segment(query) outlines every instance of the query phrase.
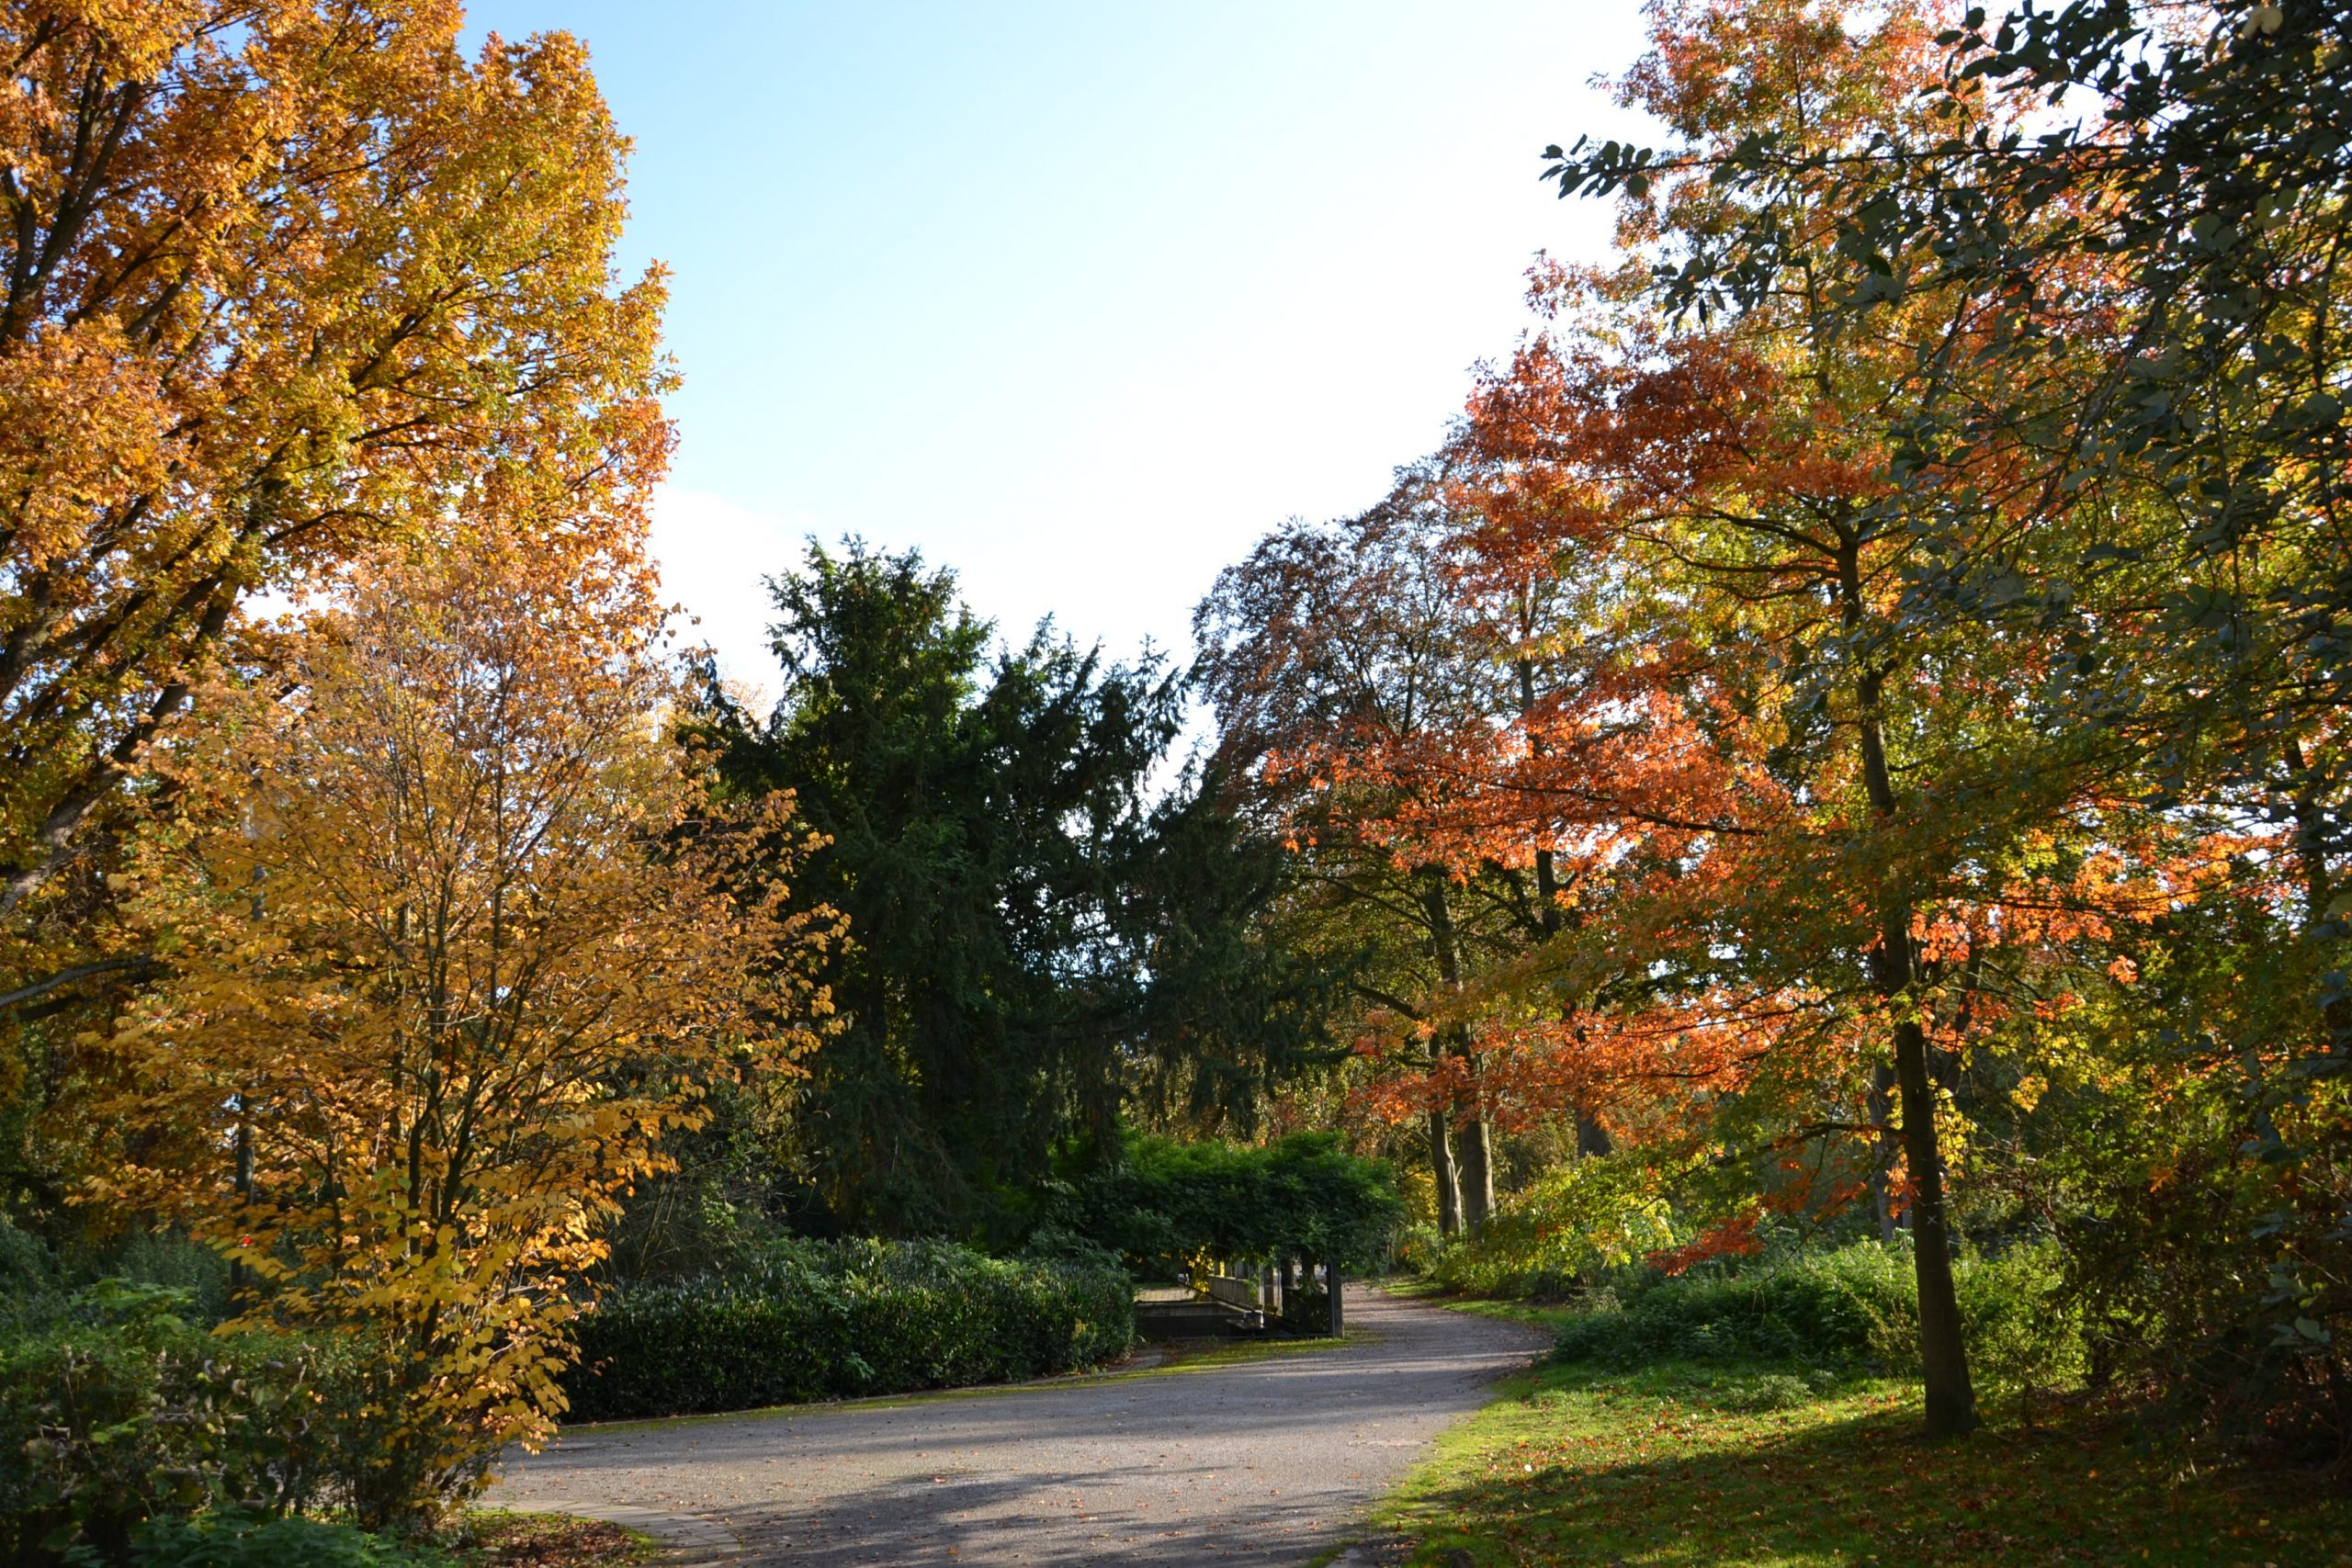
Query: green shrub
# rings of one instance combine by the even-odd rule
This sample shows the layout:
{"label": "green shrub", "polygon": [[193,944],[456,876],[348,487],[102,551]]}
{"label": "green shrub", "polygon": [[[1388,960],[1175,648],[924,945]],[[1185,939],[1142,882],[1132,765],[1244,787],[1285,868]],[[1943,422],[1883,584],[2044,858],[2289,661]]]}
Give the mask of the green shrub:
{"label": "green shrub", "polygon": [[[1838,1248],[1718,1264],[1649,1284],[1623,1305],[1613,1293],[1594,1300],[1560,1332],[1555,1352],[1560,1359],[1625,1364],[1667,1358],[1754,1359],[1823,1366],[1876,1363],[1902,1371],[1916,1368],[1917,1325],[1916,1281],[1907,1247],[1862,1242]],[[1961,1303],[1976,1381],[1986,1389],[2066,1384],[2080,1376],[2080,1335],[2060,1295],[2056,1248],[2042,1244],[2015,1247],[1994,1258],[1963,1258],[1957,1272]]]}
{"label": "green shrub", "polygon": [[455,1568],[452,1558],[424,1544],[395,1540],[344,1526],[300,1517],[266,1517],[230,1512],[192,1517],[163,1517],[150,1521],[134,1533],[128,1559],[137,1568]]}
{"label": "green shrub", "polygon": [[2086,1370],[2086,1344],[2081,1314],[2073,1294],[2065,1289],[2064,1255],[2054,1243],[2013,1247],[1994,1257],[1962,1258],[1959,1275],[1959,1292],[1973,1378],[1980,1387],[1992,1390],[2057,1389],[2081,1385]]}
{"label": "green shrub", "polygon": [[775,1247],[754,1266],[691,1283],[616,1289],[577,1325],[582,1360],[565,1384],[573,1419],[607,1419],[746,1408],[818,1399],[1006,1381],[1090,1366],[1124,1354],[1135,1341],[1132,1288],[1125,1273],[1097,1267],[990,1258],[959,1246],[855,1241],[824,1244],[794,1241]]}
{"label": "green shrub", "polygon": [[1673,1357],[1758,1359],[1830,1363],[1885,1355],[1916,1320],[1908,1258],[1896,1250],[1864,1244],[1741,1269],[1718,1266],[1665,1280],[1639,1293],[1629,1306],[1582,1314],[1561,1331],[1556,1351],[1563,1359],[1627,1362]]}
{"label": "green shrub", "polygon": [[1046,1224],[1088,1239],[1123,1258],[1139,1278],[1181,1278],[1201,1256],[1250,1265],[1292,1258],[1338,1264],[1347,1273],[1385,1268],[1403,1212],[1390,1165],[1348,1154],[1336,1134],[1298,1132],[1265,1146],[1130,1135],[1119,1164],[1063,1190],[1046,1214]]}
{"label": "green shrub", "polygon": [[49,1250],[40,1241],[0,1217],[0,1311],[13,1316],[18,1306],[53,1292],[57,1283],[57,1269]]}
{"label": "green shrub", "polygon": [[1401,1250],[1415,1271],[1443,1290],[1495,1299],[1555,1299],[1574,1296],[1602,1276],[1636,1265],[1642,1258],[1681,1242],[1666,1201],[1654,1190],[1654,1177],[1647,1168],[1626,1155],[1578,1159],[1546,1175],[1527,1191],[1504,1200],[1478,1241],[1416,1236]]}
{"label": "green shrub", "polygon": [[322,1399],[302,1345],[273,1336],[215,1337],[187,1322],[188,1292],[105,1281],[0,1326],[0,1561],[31,1563],[56,1560],[75,1546],[119,1561],[136,1527],[152,1516],[237,1503],[281,1509],[319,1488],[335,1446],[313,1419]]}

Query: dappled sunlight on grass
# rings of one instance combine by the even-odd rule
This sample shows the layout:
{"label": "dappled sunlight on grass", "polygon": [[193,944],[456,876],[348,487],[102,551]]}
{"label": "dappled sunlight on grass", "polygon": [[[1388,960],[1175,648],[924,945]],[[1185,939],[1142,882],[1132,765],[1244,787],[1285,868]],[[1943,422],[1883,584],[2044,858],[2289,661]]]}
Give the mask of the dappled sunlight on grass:
{"label": "dappled sunlight on grass", "polygon": [[2352,1504],[2309,1479],[2189,1471],[2177,1452],[2145,1439],[2127,1420],[2074,1416],[2029,1429],[2010,1421],[1959,1443],[1929,1443],[1917,1437],[1919,1412],[1908,1384],[1682,1361],[1629,1371],[1550,1366],[1506,1385],[1502,1398],[1443,1439],[1438,1459],[1409,1480],[1386,1506],[1382,1523],[1420,1541],[1413,1563],[1535,1563],[1793,1568],[1866,1563],[2273,1565],[2352,1564]]}

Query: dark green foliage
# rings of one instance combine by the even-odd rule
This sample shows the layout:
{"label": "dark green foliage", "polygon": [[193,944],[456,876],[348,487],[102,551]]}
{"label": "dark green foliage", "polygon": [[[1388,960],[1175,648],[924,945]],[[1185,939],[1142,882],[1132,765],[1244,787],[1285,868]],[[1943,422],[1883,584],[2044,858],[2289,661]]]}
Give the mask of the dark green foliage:
{"label": "dark green foliage", "polygon": [[[1681,1358],[1777,1361],[1822,1368],[1874,1364],[1908,1371],[1917,1361],[1917,1279],[1905,1247],[1860,1242],[1829,1251],[1795,1251],[1759,1259],[1712,1263],[1668,1280],[1647,1270],[1625,1272],[1623,1285],[1597,1290],[1558,1336],[1555,1352],[1562,1360],[1631,1364]],[[1997,1258],[1962,1260],[1958,1288],[1973,1367],[1987,1386],[2015,1388],[2064,1386],[2080,1377],[2081,1342],[2077,1322],[2062,1303],[2054,1247],[2019,1247]]]}
{"label": "dark green foliage", "polygon": [[1889,1350],[1901,1339],[1903,1327],[1916,1325],[1916,1286],[1907,1259],[1898,1250],[1864,1243],[1823,1256],[1802,1257],[1779,1265],[1736,1270],[1710,1267],[1636,1291],[1629,1305],[1620,1305],[1612,1292],[1602,1292],[1592,1308],[1560,1331],[1555,1353],[1564,1359],[1634,1362],[1674,1357],[1784,1359],[1822,1365],[1854,1362]]}
{"label": "dark green foliage", "polygon": [[119,1560],[137,1525],[153,1516],[237,1504],[276,1510],[299,1505],[332,1487],[353,1449],[335,1418],[343,1404],[333,1359],[296,1341],[271,1335],[214,1336],[187,1321],[187,1292],[103,1282],[74,1296],[19,1301],[12,1322],[0,1326],[0,1561],[38,1564],[78,1545]]}
{"label": "dark green foliage", "polygon": [[1242,1101],[1320,1028],[1312,977],[1243,937],[1283,876],[1278,852],[1250,844],[1195,778],[1153,809],[1144,796],[1182,723],[1179,682],[1156,656],[1132,667],[1107,663],[1042,626],[1024,647],[991,649],[992,629],[959,604],[952,574],[852,543],[838,556],[812,544],[802,570],[772,580],[785,695],[763,723],[744,714],[713,684],[697,731],[718,748],[729,786],[746,795],[794,791],[801,821],[828,839],[790,891],[796,907],[829,906],[849,918],[850,940],[825,975],[844,1027],[818,1056],[790,1122],[798,1131],[785,1213],[801,1231],[1012,1237],[1057,1145],[1110,1137],[1133,1064],[1149,1060],[1202,1102]]}
{"label": "dark green foliage", "polygon": [[1159,1279],[1180,1274],[1199,1256],[1260,1264],[1287,1258],[1331,1263],[1357,1272],[1384,1264],[1403,1211],[1388,1164],[1349,1155],[1333,1134],[1296,1134],[1263,1147],[1144,1137],[1128,1140],[1121,1167],[1088,1179],[1061,1200],[1055,1212],[1061,1224],[1124,1255],[1139,1274]]}
{"label": "dark green foliage", "polygon": [[128,1558],[133,1568],[454,1568],[454,1559],[424,1544],[390,1540],[345,1526],[299,1517],[267,1517],[230,1512],[189,1518],[156,1517],[136,1532]]}
{"label": "dark green foliage", "polygon": [[0,1310],[13,1314],[21,1305],[40,1299],[56,1288],[57,1268],[49,1249],[38,1240],[0,1217]]}
{"label": "dark green foliage", "polygon": [[1131,1283],[1116,1269],[989,1258],[944,1243],[786,1243],[718,1278],[616,1290],[578,1325],[582,1363],[567,1382],[572,1419],[597,1420],[749,1408],[811,1400],[1007,1381],[1070,1371],[1124,1355],[1135,1340]]}

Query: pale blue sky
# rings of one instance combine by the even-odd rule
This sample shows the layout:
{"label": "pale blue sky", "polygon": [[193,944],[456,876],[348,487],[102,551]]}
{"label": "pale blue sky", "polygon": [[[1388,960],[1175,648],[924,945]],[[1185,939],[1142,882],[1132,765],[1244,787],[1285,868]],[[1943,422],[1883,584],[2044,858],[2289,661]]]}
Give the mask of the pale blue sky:
{"label": "pale blue sky", "polygon": [[764,5],[725,1],[475,0],[472,31],[566,28],[586,39],[617,120],[635,140],[628,254],[674,269],[667,339],[685,378],[673,406],[683,441],[656,534],[667,581],[741,675],[762,672],[760,575],[789,565],[802,535],[857,532],[956,568],[975,605],[1017,637],[1041,614],[1124,656],[1148,637],[1183,651],[1190,608],[1222,566],[1288,515],[1332,516],[1377,500],[1392,468],[1431,446],[1462,400],[1474,360],[1504,355],[1523,321],[1521,276],[1536,252],[1597,256],[1606,235],[1599,209],[1555,200],[1536,179],[1545,141],[1634,129],[1588,81],[1638,52],[1641,23],[1634,0],[1204,4]]}

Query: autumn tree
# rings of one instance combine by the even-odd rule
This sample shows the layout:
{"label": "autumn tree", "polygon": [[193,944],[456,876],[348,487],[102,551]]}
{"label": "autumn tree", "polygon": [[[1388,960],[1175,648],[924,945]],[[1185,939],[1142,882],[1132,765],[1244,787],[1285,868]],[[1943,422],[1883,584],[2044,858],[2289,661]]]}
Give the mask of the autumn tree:
{"label": "autumn tree", "polygon": [[1473,590],[1425,478],[1408,478],[1381,507],[1325,525],[1294,524],[1267,536],[1244,561],[1226,570],[1194,615],[1201,686],[1219,719],[1221,762],[1251,804],[1292,846],[1340,945],[1357,944],[1370,959],[1352,977],[1354,990],[1428,1060],[1407,1074],[1401,1094],[1426,1099],[1423,1121],[1441,1230],[1481,1232],[1496,1201],[1492,1117],[1476,1081],[1476,1027],[1464,1010],[1468,985],[1501,953],[1540,928],[1555,898],[1548,841],[1540,831],[1498,855],[1466,826],[1467,797],[1482,773],[1486,739],[1509,720],[1520,675],[1493,620],[1493,605]]}
{"label": "autumn tree", "polygon": [[[1884,1032],[1884,1089],[1896,1090],[1917,1262],[1930,1429],[1963,1432],[1976,1422],[1954,1292],[1927,1012],[1937,980],[1919,946],[1919,919],[1935,889],[2001,828],[1926,805],[1938,791],[1959,794],[2018,716],[1996,698],[2002,675],[2033,650],[1924,644],[1893,614],[1917,550],[1891,494],[1889,416],[1907,392],[1885,344],[1970,330],[1929,312],[1881,325],[1874,340],[1839,333],[1806,266],[1811,252],[1794,246],[1776,286],[1731,330],[1655,318],[1639,272],[1581,277],[1557,271],[1543,284],[1555,320],[1479,397],[1460,446],[1493,518],[1480,548],[1510,558],[1548,547],[1630,585],[1623,600],[1655,646],[1688,661],[1678,696],[1719,760],[1724,792],[1703,813],[1663,812],[1623,789],[1618,810],[1633,832],[1691,832],[1645,925],[1655,946],[1628,957],[1681,971],[1686,1007],[1758,1021],[1747,1056],[1769,1078],[1817,1055],[1825,1034],[1792,1023],[1859,1021]],[[1833,9],[1795,3],[1760,6],[1663,6],[1653,9],[1653,50],[1622,87],[1692,146],[1726,150],[1768,132],[1815,149],[1852,146],[1912,114],[1909,85],[1933,78],[1933,35],[1921,14],[1901,6],[1862,27]],[[1742,216],[1711,181],[1672,169],[1627,175],[1623,243],[1666,266],[1685,243]],[[1816,919],[1772,923],[1767,906],[1802,887]]]}
{"label": "autumn tree", "polygon": [[357,1515],[370,1526],[409,1520],[471,1490],[500,1449],[551,1431],[584,1272],[604,1255],[603,1227],[637,1180],[662,1168],[663,1136],[698,1124],[712,1084],[799,1072],[829,1007],[811,974],[836,925],[826,910],[786,911],[785,869],[805,848],[778,801],[746,815],[713,809],[706,772],[662,732],[678,694],[657,654],[661,623],[648,574],[627,550],[549,553],[536,528],[469,530],[448,551],[374,557],[355,570],[333,606],[304,616],[271,667],[205,690],[201,722],[169,728],[155,818],[129,862],[129,919],[171,965],[102,1043],[107,1085],[84,1107],[96,1153],[81,1198],[137,1218],[159,1218],[235,1262],[239,1320],[356,1335],[368,1367]]}
{"label": "autumn tree", "polygon": [[[2175,886],[2100,938],[2125,983],[2098,1004],[2107,1072],[2209,1112],[2162,1130],[2109,1097],[2103,1122],[2140,1127],[2072,1196],[2120,1222],[2073,1248],[2086,1298],[2132,1302],[2172,1327],[2125,1350],[2169,1381],[2188,1366],[2228,1400],[2254,1397],[2263,1430],[2347,1431],[2325,1324],[2344,1309],[2343,924],[2330,910],[2341,873],[2342,369],[2341,210],[2345,197],[2344,17],[2316,4],[2161,7],[2092,0],[2043,10],[1937,12],[1933,70],[1909,75],[1902,109],[1842,140],[1752,104],[1719,134],[1657,148],[1586,145],[1556,154],[1562,192],[1621,193],[1647,214],[1657,190],[1705,188],[1707,220],[1654,220],[1648,298],[1671,319],[1770,323],[1798,287],[1830,339],[1881,349],[1887,483],[1861,513],[1909,543],[1883,613],[1902,637],[2012,656],[2011,709],[2053,744],[2009,760],[2000,786],[2047,813],[2018,846],[2071,838],[2096,860],[2138,860],[2144,886]],[[2113,900],[2077,886],[2055,906],[2065,919],[2107,921]],[[1687,97],[1740,78],[1717,65],[1680,70]],[[2185,950],[2188,930],[2234,932],[2218,949]],[[2130,977],[2167,976],[2135,1004]],[[2252,1234],[2259,1266],[2222,1235]]]}
{"label": "autumn tree", "polygon": [[159,730],[187,707],[254,592],[307,593],[376,545],[442,536],[453,508],[487,473],[545,503],[512,513],[572,534],[630,508],[666,455],[656,276],[622,288],[614,275],[624,151],[576,40],[556,34],[460,54],[458,4],[201,0],[96,9],[30,0],[0,10],[10,90],[0,120],[0,992],[16,1015],[153,968],[102,922],[110,814]]}

